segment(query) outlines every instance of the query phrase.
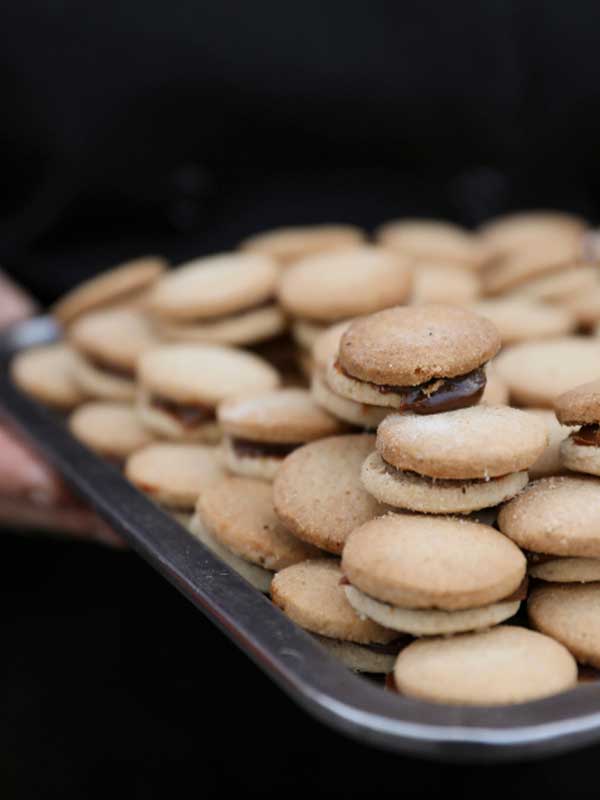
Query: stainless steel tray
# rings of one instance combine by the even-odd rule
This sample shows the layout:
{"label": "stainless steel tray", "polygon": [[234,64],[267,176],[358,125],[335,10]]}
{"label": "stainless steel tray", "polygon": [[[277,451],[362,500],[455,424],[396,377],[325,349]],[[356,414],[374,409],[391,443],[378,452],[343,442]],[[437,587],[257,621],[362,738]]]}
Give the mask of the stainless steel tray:
{"label": "stainless steel tray", "polygon": [[60,334],[51,318],[39,317],[15,327],[0,338],[0,414],[57,468],[67,481],[147,561],[231,638],[278,686],[314,717],[344,734],[377,747],[445,761],[502,761],[548,756],[600,740],[600,683],[584,685],[555,697],[510,707],[480,708],[441,706],[404,698],[346,670],[265,598],[134,488],[112,467],[76,441],[57,417],[17,390],[7,373],[11,356],[21,348],[54,340]]}

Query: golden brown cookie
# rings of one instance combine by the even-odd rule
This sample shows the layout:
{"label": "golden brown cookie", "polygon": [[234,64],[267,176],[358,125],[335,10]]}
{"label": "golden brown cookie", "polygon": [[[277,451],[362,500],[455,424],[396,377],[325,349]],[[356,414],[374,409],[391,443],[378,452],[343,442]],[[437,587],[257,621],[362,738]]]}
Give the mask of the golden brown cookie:
{"label": "golden brown cookie", "polygon": [[123,462],[130,454],[151,443],[154,437],[141,423],[135,410],[131,404],[102,401],[85,403],[77,408],[69,417],[69,426],[72,433],[84,444],[99,454],[117,462]]}
{"label": "golden brown cookie", "polygon": [[68,410],[83,402],[86,396],[74,377],[77,360],[76,354],[70,346],[60,343],[37,346],[20,352],[13,358],[10,368],[12,381],[24,392],[44,404],[60,410]]}

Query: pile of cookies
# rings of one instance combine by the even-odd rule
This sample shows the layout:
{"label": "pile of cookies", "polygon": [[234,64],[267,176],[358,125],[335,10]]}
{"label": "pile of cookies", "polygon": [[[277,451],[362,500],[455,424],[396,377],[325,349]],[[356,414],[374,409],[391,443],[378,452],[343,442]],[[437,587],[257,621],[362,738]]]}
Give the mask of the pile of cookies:
{"label": "pile of cookies", "polygon": [[600,439],[600,255],[597,237],[582,219],[562,212],[524,212],[494,219],[475,232],[436,220],[403,220],[384,225],[370,237],[353,226],[329,225],[271,231],[246,239],[232,252],[205,257],[171,269],[162,258],[148,257],[118,267],[73,290],[52,309],[66,331],[63,342],[23,352],[13,361],[13,380],[33,397],[66,414],[72,434],[118,467],[136,485],[354,671],[388,676],[386,686],[409,696],[453,704],[501,704],[528,701],[567,689],[578,683],[578,663],[600,669]]}

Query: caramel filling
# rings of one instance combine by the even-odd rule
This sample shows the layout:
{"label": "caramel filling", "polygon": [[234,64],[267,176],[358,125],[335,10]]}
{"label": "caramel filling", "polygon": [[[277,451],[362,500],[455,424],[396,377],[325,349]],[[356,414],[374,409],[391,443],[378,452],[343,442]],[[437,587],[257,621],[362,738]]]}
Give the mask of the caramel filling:
{"label": "caramel filling", "polygon": [[590,424],[582,426],[578,431],[576,431],[570,434],[570,438],[578,445],[591,446],[600,447],[600,424]]}
{"label": "caramel filling", "polygon": [[98,357],[92,357],[86,354],[85,358],[88,363],[95,369],[111,377],[135,381],[135,369],[109,364],[104,360]]}
{"label": "caramel filling", "polygon": [[157,395],[153,395],[150,399],[150,405],[154,408],[162,412],[167,414],[177,421],[181,426],[187,430],[192,429],[199,425],[215,420],[215,408],[201,404],[183,404],[175,402]]}
{"label": "caramel filling", "polygon": [[385,466],[388,473],[392,475],[404,475],[416,477],[437,486],[441,487],[448,486],[457,488],[464,484],[464,491],[466,491],[466,486],[472,484],[484,484],[501,479],[507,476],[497,476],[484,478],[462,479],[455,479],[435,478],[418,473],[413,471],[400,469],[386,461],[380,456]]}
{"label": "caramel filling", "polygon": [[368,385],[383,394],[394,394],[401,398],[402,402],[399,410],[422,414],[438,413],[474,405],[479,402],[484,391],[486,383],[486,377],[484,368],[480,367],[464,375],[451,378],[433,378],[425,383],[415,386],[403,386],[380,384],[360,380],[349,373],[336,361],[335,368],[348,378]]}
{"label": "caramel filling", "polygon": [[301,446],[301,443],[272,443],[259,441],[255,441],[242,438],[232,437],[231,441],[233,449],[237,455],[243,458],[248,457],[256,458],[265,457],[282,459],[296,449]]}

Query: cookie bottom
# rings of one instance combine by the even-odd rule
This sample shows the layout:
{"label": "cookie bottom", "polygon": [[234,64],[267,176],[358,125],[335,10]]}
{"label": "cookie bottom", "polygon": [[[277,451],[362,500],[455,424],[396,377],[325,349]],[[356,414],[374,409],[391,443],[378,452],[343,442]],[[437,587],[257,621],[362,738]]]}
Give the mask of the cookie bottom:
{"label": "cookie bottom", "polygon": [[110,374],[107,370],[99,369],[84,357],[77,353],[73,369],[73,378],[76,384],[83,393],[89,397],[116,401],[125,400],[134,400],[136,392],[135,380]]}
{"label": "cookie bottom", "polygon": [[390,629],[418,636],[446,635],[484,629],[497,625],[516,614],[520,605],[520,601],[501,601],[482,607],[453,611],[447,611],[435,609],[406,609],[383,603],[365,594],[353,586],[346,586],[345,591],[348,601],[360,616],[366,617]]}
{"label": "cookie bottom", "polygon": [[517,472],[487,481],[483,480],[436,480],[408,472],[397,470],[386,463],[377,452],[372,452],[362,465],[361,478],[365,489],[382,503],[395,507],[425,513],[438,514],[455,513],[466,514],[482,509],[495,506],[513,497],[527,485],[529,474],[525,471]]}
{"label": "cookie bottom", "polygon": [[353,671],[380,674],[387,674],[393,670],[397,655],[378,653],[374,652],[367,647],[354,643],[312,634],[317,641],[332,655]]}
{"label": "cookie bottom", "polygon": [[311,393],[316,403],[337,418],[367,430],[375,430],[391,409],[383,408],[355,402],[337,394],[329,387],[323,374],[314,373],[311,385]]}
{"label": "cookie bottom", "polygon": [[600,559],[580,557],[551,557],[539,563],[534,562],[529,565],[528,572],[530,576],[547,582],[566,583],[586,583],[600,581]]}
{"label": "cookie bottom", "polygon": [[560,444],[560,456],[561,466],[574,471],[600,476],[600,447],[596,447],[592,445],[582,445],[578,444],[569,437]]}

